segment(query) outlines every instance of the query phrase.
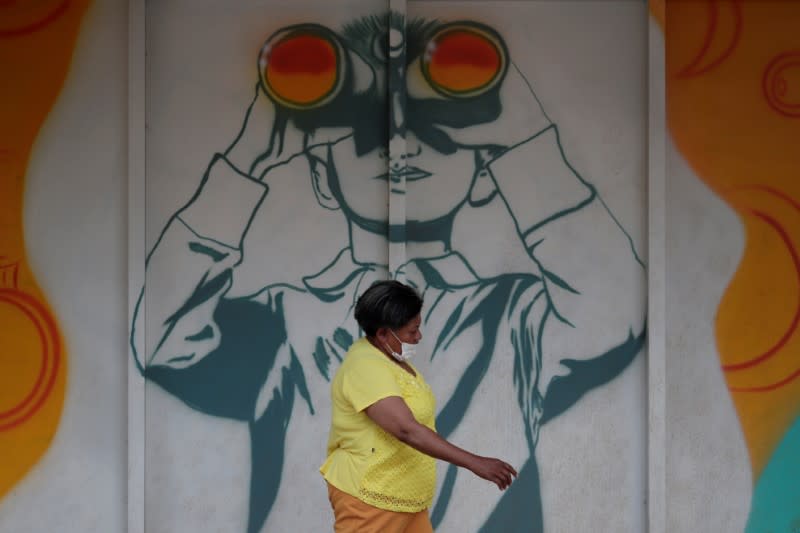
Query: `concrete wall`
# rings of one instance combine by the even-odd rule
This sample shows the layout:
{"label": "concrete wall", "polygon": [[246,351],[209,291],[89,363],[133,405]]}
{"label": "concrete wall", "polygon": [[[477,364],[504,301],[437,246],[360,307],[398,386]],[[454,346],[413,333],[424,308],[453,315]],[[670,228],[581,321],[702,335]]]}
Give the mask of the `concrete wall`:
{"label": "concrete wall", "polygon": [[[795,467],[772,435],[791,435],[785,418],[743,434],[755,412],[729,389],[748,385],[727,380],[725,342],[745,326],[720,324],[720,303],[750,241],[779,268],[792,264],[792,253],[771,256],[769,236],[751,241],[702,159],[702,144],[664,101],[664,93],[711,122],[725,113],[708,105],[708,96],[689,92],[696,71],[721,63],[725,42],[704,63],[692,56],[712,15],[736,28],[745,20],[770,21],[769,14],[737,1],[732,8],[696,3],[697,13],[669,8],[671,17],[686,17],[686,49],[664,45],[662,31],[639,2],[453,2],[243,3],[232,6],[179,1],[153,3],[95,2],[86,9],[62,87],[35,140],[25,175],[24,256],[63,337],[63,412],[38,421],[53,434],[0,432],[7,451],[38,442],[43,458],[0,466],[10,481],[0,503],[0,531],[316,531],[329,529],[332,519],[320,474],[328,427],[327,387],[348,342],[359,334],[349,314],[352,298],[372,280],[394,276],[416,284],[426,296],[425,337],[416,364],[437,393],[439,431],[466,449],[509,459],[523,474],[505,497],[485,482],[441,465],[433,515],[438,531],[785,531],[794,523],[791,478],[773,471]],[[441,49],[456,29],[473,36],[470,51],[499,50],[499,61],[472,62],[473,70],[399,69],[405,80],[384,74],[404,62],[374,47],[393,26],[379,20],[344,30],[362,15],[382,15],[389,6],[399,14],[464,25],[438,27]],[[286,100],[329,89],[324,67],[298,85],[290,65],[261,83],[257,60],[265,40],[288,25],[314,22],[308,36],[329,41],[353,70],[350,81],[324,106],[285,105]],[[434,173],[376,178],[395,161]],[[765,487],[788,487],[786,498],[752,489],[764,471]],[[789,304],[772,310],[773,323],[792,325]],[[25,332],[4,321],[3,338],[22,344]],[[793,413],[791,384],[785,396],[764,400]],[[0,413],[19,402],[17,388],[0,398]],[[791,336],[778,371],[791,377]],[[759,182],[798,199],[784,180]],[[271,133],[283,134],[284,148],[267,153]],[[791,299],[797,289],[788,273],[778,285]],[[456,86],[481,94],[464,100],[447,93]],[[782,92],[768,109],[791,103],[794,93]],[[773,211],[773,218],[792,228],[790,212]],[[771,442],[756,463],[752,443]],[[646,315],[649,348],[638,341]],[[0,371],[17,368],[5,353]],[[797,124],[786,116],[782,138]],[[413,56],[416,32],[405,33]],[[794,71],[781,71],[791,90]]]}
{"label": "concrete wall", "polygon": [[798,210],[797,156],[793,146],[800,130],[796,105],[798,101],[797,36],[793,29],[800,17],[797,4],[765,2],[733,2],[714,5],[676,2],[668,7],[666,72],[669,132],[672,142],[667,149],[667,301],[667,412],[671,427],[667,450],[669,529],[683,531],[695,526],[703,530],[792,531],[800,527],[800,494],[797,490],[798,455],[797,449],[800,384],[798,368],[798,239]]}
{"label": "concrete wall", "polygon": [[[51,312],[53,335],[39,337],[30,324],[47,324],[46,319],[16,320],[20,307],[2,304],[0,332],[0,411],[7,415],[35,390],[39,399],[20,412],[26,415],[23,422],[0,431],[0,532],[75,531],[123,531],[126,525],[126,338],[125,287],[127,283],[126,230],[127,90],[127,5],[122,1],[92,3],[68,2],[13,3],[0,7],[0,44],[3,69],[2,149],[12,148],[0,164],[0,210],[5,215],[0,230],[5,245],[18,231],[20,247],[4,247],[0,254],[18,265],[17,285],[4,276],[3,295],[40,303],[45,318]],[[37,387],[37,375],[63,380],[62,388]],[[10,185],[24,184],[24,196],[6,194]],[[19,205],[25,205],[20,218],[6,218]]]}

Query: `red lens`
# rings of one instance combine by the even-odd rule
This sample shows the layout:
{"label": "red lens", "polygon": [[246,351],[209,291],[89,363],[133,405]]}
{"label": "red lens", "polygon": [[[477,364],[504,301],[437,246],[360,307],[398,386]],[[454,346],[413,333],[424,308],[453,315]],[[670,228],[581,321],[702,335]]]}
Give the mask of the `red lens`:
{"label": "red lens", "polygon": [[340,80],[340,51],[334,39],[321,31],[307,30],[290,31],[270,40],[262,50],[260,64],[263,84],[275,101],[290,107],[305,108],[318,106],[330,100],[338,88]]}
{"label": "red lens", "polygon": [[504,70],[505,62],[503,50],[499,43],[487,33],[469,26],[457,26],[442,30],[431,39],[424,58],[423,67],[426,77],[435,88],[450,96],[472,96],[486,90],[496,82]]}

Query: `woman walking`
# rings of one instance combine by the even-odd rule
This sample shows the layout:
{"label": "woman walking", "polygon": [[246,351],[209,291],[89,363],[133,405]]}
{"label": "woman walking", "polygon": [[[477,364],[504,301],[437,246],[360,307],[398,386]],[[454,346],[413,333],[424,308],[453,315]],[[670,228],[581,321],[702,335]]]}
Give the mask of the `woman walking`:
{"label": "woman walking", "polygon": [[517,474],[513,467],[498,459],[475,455],[450,443],[435,432],[435,401],[432,391],[410,360],[422,335],[420,328],[423,300],[413,288],[396,281],[382,281],[374,284],[359,298],[355,310],[355,318],[365,335],[351,346],[331,385],[332,417],[326,460],[320,470],[327,482],[330,501],[334,511],[336,533],[420,533],[433,532],[428,513],[435,490],[435,459],[440,459],[469,470],[505,490]]}

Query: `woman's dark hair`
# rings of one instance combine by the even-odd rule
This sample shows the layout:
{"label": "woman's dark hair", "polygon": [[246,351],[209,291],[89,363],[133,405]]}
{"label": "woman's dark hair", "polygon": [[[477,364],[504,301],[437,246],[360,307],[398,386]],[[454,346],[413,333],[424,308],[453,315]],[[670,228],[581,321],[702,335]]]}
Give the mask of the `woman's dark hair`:
{"label": "woman's dark hair", "polygon": [[355,308],[355,318],[361,328],[367,336],[374,336],[379,328],[385,327],[394,330],[398,329],[404,326],[420,313],[423,304],[423,300],[416,290],[396,280],[374,282],[359,298]]}

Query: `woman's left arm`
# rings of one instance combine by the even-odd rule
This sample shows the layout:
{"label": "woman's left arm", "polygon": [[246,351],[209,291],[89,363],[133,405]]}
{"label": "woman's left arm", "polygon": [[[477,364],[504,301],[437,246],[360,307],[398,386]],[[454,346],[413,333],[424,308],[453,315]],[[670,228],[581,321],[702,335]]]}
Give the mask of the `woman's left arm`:
{"label": "woman's left arm", "polygon": [[365,413],[379,426],[402,442],[429,456],[446,461],[460,467],[466,468],[480,477],[496,484],[500,490],[504,490],[510,485],[517,473],[513,467],[499,459],[479,456],[452,444],[427,427],[417,422],[404,400],[397,396],[390,396],[376,402],[365,409]]}

